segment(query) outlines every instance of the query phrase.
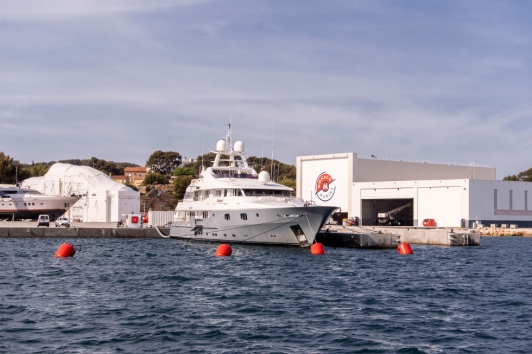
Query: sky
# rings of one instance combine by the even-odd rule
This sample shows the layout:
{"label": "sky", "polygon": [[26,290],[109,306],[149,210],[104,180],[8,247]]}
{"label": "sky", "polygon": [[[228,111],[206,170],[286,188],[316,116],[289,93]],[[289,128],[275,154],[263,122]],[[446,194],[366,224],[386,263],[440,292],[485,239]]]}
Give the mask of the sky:
{"label": "sky", "polygon": [[190,159],[215,148],[216,142],[226,135],[228,123],[232,122],[234,140],[244,141],[248,156],[272,156],[282,162],[295,164],[296,156],[349,152],[382,158],[485,164],[497,168],[497,179],[532,168],[532,2],[523,1],[458,1],[402,0],[334,1],[132,0],[55,1],[37,0],[0,0],[0,150],[25,163],[94,157],[143,165],[154,150],[175,151]]}

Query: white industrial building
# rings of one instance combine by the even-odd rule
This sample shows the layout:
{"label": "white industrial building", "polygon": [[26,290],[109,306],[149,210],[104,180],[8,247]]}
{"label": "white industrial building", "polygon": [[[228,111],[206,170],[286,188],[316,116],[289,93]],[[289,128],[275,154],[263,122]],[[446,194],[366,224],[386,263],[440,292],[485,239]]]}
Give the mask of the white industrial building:
{"label": "white industrial building", "polygon": [[395,216],[401,225],[421,226],[424,219],[434,219],[439,227],[473,227],[478,224],[489,225],[513,224],[519,227],[532,227],[532,210],[529,210],[528,197],[532,191],[532,183],[520,182],[497,181],[495,168],[479,166],[474,164],[455,164],[393,160],[384,160],[376,158],[359,158],[356,153],[335,154],[297,157],[297,196],[320,205],[336,206],[341,208],[341,217],[359,217],[364,225],[377,225],[378,215],[405,206]]}
{"label": "white industrial building", "polygon": [[66,215],[71,220],[85,222],[112,222],[120,220],[123,214],[140,213],[140,193],[120,183],[115,182],[103,172],[87,166],[78,166],[62,163],[56,163],[50,167],[49,171],[43,177],[33,177],[23,181],[22,186],[34,189],[48,195],[81,195],[82,197],[75,205],[70,208]]}

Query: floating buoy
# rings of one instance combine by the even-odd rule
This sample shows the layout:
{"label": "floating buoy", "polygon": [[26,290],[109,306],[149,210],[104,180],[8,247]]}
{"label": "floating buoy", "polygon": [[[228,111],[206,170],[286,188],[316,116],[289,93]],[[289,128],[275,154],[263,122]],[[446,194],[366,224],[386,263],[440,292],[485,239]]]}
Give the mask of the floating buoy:
{"label": "floating buoy", "polygon": [[58,258],[69,257],[73,257],[76,251],[72,245],[67,243],[65,243],[61,245],[55,254],[54,257]]}
{"label": "floating buoy", "polygon": [[398,249],[399,254],[413,254],[413,252],[409,244],[405,242],[404,242],[400,244],[397,249]]}
{"label": "floating buoy", "polygon": [[228,256],[229,256],[232,254],[232,250],[230,246],[227,244],[221,244],[218,248],[215,254],[215,256],[223,257]]}
{"label": "floating buoy", "polygon": [[311,254],[317,255],[321,255],[324,254],[324,248],[322,244],[320,243],[314,243],[311,247]]}

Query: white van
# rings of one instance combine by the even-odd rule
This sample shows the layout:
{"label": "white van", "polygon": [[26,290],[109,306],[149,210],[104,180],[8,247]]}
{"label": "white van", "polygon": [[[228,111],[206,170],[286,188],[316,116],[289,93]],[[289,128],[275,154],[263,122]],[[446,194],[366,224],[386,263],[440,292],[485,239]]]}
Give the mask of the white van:
{"label": "white van", "polygon": [[42,226],[44,226],[49,227],[50,219],[51,218],[47,215],[46,215],[43,214],[38,216],[38,222],[37,227]]}

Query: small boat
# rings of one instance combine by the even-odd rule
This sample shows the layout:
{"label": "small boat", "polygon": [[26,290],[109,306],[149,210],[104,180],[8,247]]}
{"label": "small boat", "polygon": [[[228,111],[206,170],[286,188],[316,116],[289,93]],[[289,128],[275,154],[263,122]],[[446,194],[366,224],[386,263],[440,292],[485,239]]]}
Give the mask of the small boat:
{"label": "small boat", "polygon": [[43,194],[35,190],[27,188],[22,188],[15,186],[0,186],[0,218],[12,220],[29,219],[37,219],[40,214],[45,214],[49,215],[52,221],[62,215],[79,200],[82,196],[71,195],[73,196],[52,196]]}
{"label": "small boat", "polygon": [[184,200],[177,205],[174,220],[171,224],[169,237],[206,241],[288,245],[306,247],[313,244],[317,233],[337,207],[318,206],[295,197],[291,196],[292,188],[274,182],[270,179],[270,175],[266,170],[258,173],[246,162],[244,143],[240,141],[233,143],[231,133],[231,125],[229,125],[227,136],[222,140],[218,141],[213,166],[202,169],[199,178],[192,180],[186,191]]}

